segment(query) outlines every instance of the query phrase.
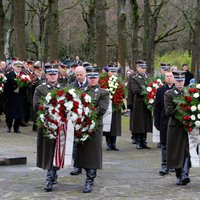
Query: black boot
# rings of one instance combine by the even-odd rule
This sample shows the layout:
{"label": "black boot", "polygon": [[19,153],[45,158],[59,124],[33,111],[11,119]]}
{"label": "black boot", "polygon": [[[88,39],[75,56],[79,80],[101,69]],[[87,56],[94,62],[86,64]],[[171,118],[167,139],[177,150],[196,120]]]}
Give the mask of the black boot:
{"label": "black boot", "polygon": [[181,168],[177,168],[179,169],[175,169],[177,180],[176,181],[176,185],[182,185],[181,180],[182,176],[181,178]]}
{"label": "black boot", "polygon": [[78,168],[74,167],[74,170],[70,172],[70,175],[78,175],[82,173],[82,169],[80,168]]}
{"label": "black boot", "polygon": [[141,137],[143,138],[141,138],[142,142],[142,147],[145,149],[150,149],[150,148],[147,144],[146,140],[147,136],[147,133],[143,133]]}
{"label": "black boot", "polygon": [[142,143],[141,134],[135,134],[136,142],[136,149],[143,149]]}
{"label": "black boot", "polygon": [[191,166],[190,160],[187,156],[187,158],[185,158],[184,164],[182,170],[182,177],[181,181],[182,185],[185,185],[189,183],[190,181],[189,174],[189,170]]}
{"label": "black boot", "polygon": [[53,166],[52,171],[52,183],[53,185],[58,183],[57,182],[58,177],[57,172],[59,169],[59,167],[57,167]]}
{"label": "black boot", "polygon": [[133,132],[131,137],[132,141],[132,144],[136,144],[136,138],[134,133]]}
{"label": "black boot", "polygon": [[105,150],[110,151],[112,150],[111,145],[111,136],[104,136],[106,137],[107,149]]}
{"label": "black boot", "polygon": [[117,136],[111,136],[111,150],[115,151],[119,151],[118,147],[117,149],[116,146],[116,140]]}
{"label": "black boot", "polygon": [[48,192],[52,191],[53,187],[52,184],[53,186],[52,179],[52,169],[51,169],[47,171],[47,177],[46,182],[44,188],[44,190]]}
{"label": "black boot", "polygon": [[96,176],[96,169],[86,169],[86,174],[87,176],[83,190],[83,193],[90,193],[92,190],[92,188],[94,184],[94,179]]}

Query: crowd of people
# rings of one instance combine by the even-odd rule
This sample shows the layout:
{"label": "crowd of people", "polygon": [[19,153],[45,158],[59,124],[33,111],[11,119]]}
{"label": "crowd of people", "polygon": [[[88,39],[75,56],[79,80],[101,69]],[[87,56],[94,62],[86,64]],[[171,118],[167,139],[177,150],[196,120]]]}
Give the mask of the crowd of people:
{"label": "crowd of people", "polygon": [[[130,69],[126,72],[128,77],[124,83],[128,90],[127,99],[127,105],[125,104],[118,110],[111,108],[112,117],[109,130],[103,130],[103,118],[109,106],[110,100],[108,91],[100,87],[99,82],[100,69],[87,62],[82,62],[78,56],[73,60],[66,59],[63,63],[58,60],[51,61],[43,66],[39,60],[35,62],[28,60],[21,61],[15,58],[0,62],[0,71],[7,79],[4,85],[4,91],[0,94],[1,108],[1,113],[5,113],[7,128],[7,132],[12,133],[12,127],[15,133],[21,133],[20,126],[26,126],[31,120],[33,123],[32,131],[37,131],[37,167],[47,170],[47,175],[46,182],[44,187],[45,191],[52,191],[53,187],[57,182],[59,166],[55,166],[53,162],[55,151],[55,142],[51,143],[44,137],[42,128],[37,128],[37,114],[41,100],[50,92],[55,89],[69,87],[80,89],[95,96],[94,102],[97,112],[98,120],[98,124],[95,129],[95,133],[92,139],[84,145],[74,143],[72,156],[74,163],[74,170],[69,174],[74,175],[81,174],[84,168],[86,172],[86,179],[82,192],[87,193],[91,192],[98,169],[102,169],[102,136],[105,136],[107,147],[106,151],[119,151],[116,144],[117,136],[121,136],[121,110],[130,110],[130,128],[132,143],[136,145],[136,150],[151,149],[147,144],[147,133],[152,131],[153,124],[160,133],[161,159],[161,169],[158,173],[163,176],[168,174],[170,170],[175,170],[177,179],[176,185],[187,185],[190,181],[189,175],[190,161],[188,136],[183,126],[176,120],[174,116],[176,105],[173,100],[176,96],[181,95],[184,87],[194,83],[194,77],[188,69],[188,64],[183,64],[181,70],[176,69],[174,65],[170,70],[170,65],[165,63],[161,63],[160,68],[160,75],[165,84],[157,90],[155,101],[155,108],[153,114],[147,107],[143,99],[142,91],[148,76],[146,72],[147,68],[146,62],[142,60],[136,60],[136,71]],[[119,76],[124,73],[119,63],[112,63],[103,67],[101,73],[108,73],[109,76]],[[29,75],[30,81],[26,84],[19,84],[17,79],[23,75]]]}

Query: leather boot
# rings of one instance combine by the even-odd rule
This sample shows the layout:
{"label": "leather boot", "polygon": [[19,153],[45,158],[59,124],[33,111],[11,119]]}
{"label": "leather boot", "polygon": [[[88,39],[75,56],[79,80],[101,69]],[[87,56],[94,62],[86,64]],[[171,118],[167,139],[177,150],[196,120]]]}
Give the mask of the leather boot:
{"label": "leather boot", "polygon": [[181,180],[181,168],[177,168],[179,169],[175,169],[177,180],[176,181],[176,185],[182,185]]}
{"label": "leather boot", "polygon": [[59,167],[57,167],[53,166],[52,171],[52,183],[53,185],[58,183],[57,182],[58,177],[57,172],[59,169]]}
{"label": "leather boot", "polygon": [[110,151],[112,150],[111,145],[111,137],[109,136],[104,136],[106,137],[107,149],[105,150]]}
{"label": "leather boot", "polygon": [[137,134],[135,135],[136,139],[136,149],[141,149],[144,147],[142,145],[141,134]]}
{"label": "leather boot", "polygon": [[70,172],[70,175],[78,175],[82,173],[82,169],[80,168],[75,168],[74,166],[74,170]]}
{"label": "leather boot", "polygon": [[189,170],[191,166],[190,160],[187,156],[187,158],[185,158],[184,164],[182,170],[182,177],[181,181],[182,185],[185,185],[189,183],[190,181],[189,174]]}
{"label": "leather boot", "polygon": [[48,192],[52,191],[53,187],[52,184],[53,186],[52,179],[52,169],[51,169],[47,171],[47,177],[46,182],[44,188],[44,190]]}
{"label": "leather boot", "polygon": [[150,149],[150,147],[148,146],[146,141],[147,135],[146,133],[143,133],[141,137],[143,138],[141,138],[142,142],[142,147],[145,149]]}
{"label": "leather boot", "polygon": [[118,147],[117,149],[116,146],[116,140],[117,136],[111,136],[111,150],[115,151],[119,151]]}
{"label": "leather boot", "polygon": [[92,188],[94,184],[94,179],[96,176],[96,169],[86,169],[86,176],[87,176],[83,190],[83,193],[90,193],[92,190]]}

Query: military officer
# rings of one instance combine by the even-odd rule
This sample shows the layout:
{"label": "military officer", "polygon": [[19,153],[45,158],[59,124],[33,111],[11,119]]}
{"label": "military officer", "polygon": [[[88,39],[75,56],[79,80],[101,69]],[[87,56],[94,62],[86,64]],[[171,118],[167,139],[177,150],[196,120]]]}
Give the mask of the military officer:
{"label": "military officer", "polygon": [[[57,183],[57,175],[56,171],[58,170],[58,167],[53,166],[53,162],[55,147],[55,143],[50,141],[46,138],[43,135],[42,129],[38,129],[37,144],[37,167],[47,170],[47,177],[45,187],[44,186],[45,191],[52,191],[52,185]],[[33,101],[33,107],[35,112],[38,112],[41,99],[45,97],[48,93],[52,91],[53,89],[62,88],[62,86],[57,82],[58,78],[58,66],[47,63],[46,65],[45,63],[46,82],[36,87],[34,94]]]}
{"label": "military officer", "polygon": [[128,91],[132,93],[132,102],[129,102],[129,106],[131,110],[131,116],[130,116],[132,120],[130,123],[132,123],[131,127],[131,131],[133,135],[134,134],[136,142],[136,148],[139,149],[148,149],[150,148],[147,144],[146,140],[147,136],[147,132],[152,132],[152,117],[151,113],[147,108],[147,107],[144,102],[143,97],[141,94],[142,90],[142,87],[145,83],[146,78],[147,80],[146,69],[147,67],[145,61],[141,60],[137,60],[136,63],[137,74],[136,75],[131,77],[131,91]]}
{"label": "military officer", "polygon": [[[119,151],[119,150],[116,146],[116,144],[117,136],[121,136],[121,108],[116,110],[112,109],[112,115],[111,124],[111,128],[109,132],[103,132],[104,137],[105,135],[107,145],[107,149],[105,150],[109,151],[113,150],[114,151]],[[117,76],[117,74],[118,68],[114,66],[110,65],[109,67],[108,65],[108,74],[110,75]]]}
{"label": "military officer", "polygon": [[167,168],[170,169],[175,169],[176,173],[177,180],[176,183],[178,185],[185,185],[189,183],[190,182],[189,173],[189,169],[191,164],[190,161],[188,135],[184,128],[184,126],[175,118],[176,108],[176,104],[173,100],[178,96],[182,95],[183,93],[184,84],[185,78],[185,72],[183,71],[173,71],[175,85],[172,89],[165,92],[164,97],[164,102],[166,113],[169,118],[168,126],[167,131]]}
{"label": "military officer", "polygon": [[88,87],[86,91],[87,92],[93,97],[93,100],[97,111],[98,121],[97,127],[95,128],[95,132],[92,139],[87,141],[82,145],[82,144],[77,145],[77,154],[75,158],[74,166],[84,168],[86,171],[86,179],[85,184],[83,189],[83,193],[88,193],[92,191],[92,187],[94,183],[94,178],[96,177],[96,173],[97,169],[101,169],[102,167],[102,130],[103,126],[102,122],[103,116],[105,113],[108,107],[109,101],[109,93],[103,89],[98,85],[99,78],[98,77],[99,75],[97,71],[98,69],[93,67],[91,68],[87,68],[87,73]]}

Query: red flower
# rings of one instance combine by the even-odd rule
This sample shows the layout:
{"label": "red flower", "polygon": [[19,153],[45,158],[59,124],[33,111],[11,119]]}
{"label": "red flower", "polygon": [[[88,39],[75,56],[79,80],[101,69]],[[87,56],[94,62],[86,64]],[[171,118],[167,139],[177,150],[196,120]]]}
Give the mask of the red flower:
{"label": "red flower", "polygon": [[85,98],[86,94],[87,93],[82,93],[81,97],[84,98]]}
{"label": "red flower", "polygon": [[39,108],[39,110],[43,111],[44,110],[44,106],[42,105],[40,105]]}
{"label": "red flower", "polygon": [[58,94],[59,97],[63,95],[64,93],[64,91],[62,90],[58,90],[57,94]]}
{"label": "red flower", "polygon": [[191,102],[192,101],[192,97],[190,96],[186,96],[184,97],[186,101]]}

